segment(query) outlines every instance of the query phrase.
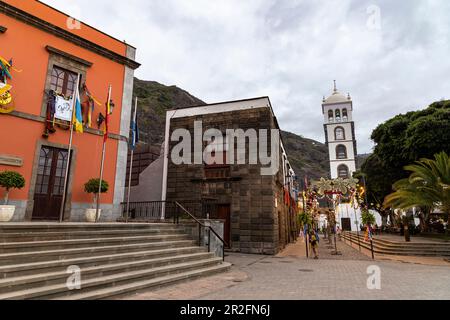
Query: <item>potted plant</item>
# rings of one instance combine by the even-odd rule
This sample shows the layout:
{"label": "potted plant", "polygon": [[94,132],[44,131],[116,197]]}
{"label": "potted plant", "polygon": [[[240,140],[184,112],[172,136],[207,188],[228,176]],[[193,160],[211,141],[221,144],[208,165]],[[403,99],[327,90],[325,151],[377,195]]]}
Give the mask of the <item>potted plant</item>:
{"label": "potted plant", "polygon": [[0,186],[6,189],[4,200],[4,205],[0,205],[0,222],[6,222],[11,221],[15,210],[15,206],[8,204],[9,193],[11,189],[22,189],[25,185],[25,179],[20,173],[12,171],[5,171],[0,174]]}
{"label": "potted plant", "polygon": [[[86,209],[85,214],[86,220],[89,222],[96,222],[96,208],[95,208],[97,201],[98,197],[99,189],[101,193],[105,193],[107,192],[109,188],[109,183],[104,180],[101,181],[101,188],[98,187],[100,187],[100,179],[90,179],[86,184],[85,182],[84,188],[85,192],[92,194],[93,194],[94,198],[93,207],[91,208]],[[99,209],[98,218],[100,218],[101,210],[102,209]]]}

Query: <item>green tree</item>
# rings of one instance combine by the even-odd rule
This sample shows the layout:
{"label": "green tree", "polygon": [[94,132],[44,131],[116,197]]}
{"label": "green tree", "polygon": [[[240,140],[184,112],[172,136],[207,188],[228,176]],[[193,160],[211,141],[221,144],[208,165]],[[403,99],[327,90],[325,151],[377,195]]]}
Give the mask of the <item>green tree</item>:
{"label": "green tree", "polygon": [[312,225],[312,219],[311,215],[306,212],[301,212],[303,213],[298,214],[298,221],[301,227],[303,227],[307,225]]}
{"label": "green tree", "polygon": [[361,218],[363,225],[374,225],[376,221],[376,219],[374,215],[370,212],[367,210],[362,210],[361,217]]}
{"label": "green tree", "polygon": [[[96,178],[98,179],[91,179],[84,185],[84,189],[86,193],[89,193],[94,195],[94,205],[97,201],[100,184],[100,179]],[[103,180],[101,182],[101,193],[105,193],[109,190],[109,185],[107,181]]]}
{"label": "green tree", "polygon": [[387,222],[387,218],[391,215],[391,221],[393,221],[391,209],[383,207],[384,197],[392,191],[392,183],[393,177],[389,177],[389,170],[383,166],[382,160],[375,154],[373,154],[367,158],[360,171],[355,172],[354,177],[359,180],[359,185],[363,186],[366,185],[365,191],[366,193],[368,209],[374,210],[378,212],[382,219],[382,226],[386,226]]}
{"label": "green tree", "polygon": [[438,209],[448,215],[449,225],[450,223],[450,158],[447,153],[442,152],[434,156],[434,160],[428,159],[422,159],[414,164],[405,166],[405,170],[411,173],[408,178],[400,180],[394,184],[394,192],[386,197],[385,203],[385,207],[393,207],[406,210],[415,207],[421,208],[428,213],[434,209]]}
{"label": "green tree", "polygon": [[5,195],[4,198],[4,205],[8,204],[9,193],[11,189],[22,189],[25,185],[25,179],[20,173],[12,171],[5,171],[1,173],[0,174],[0,187],[2,187],[6,189]]}
{"label": "green tree", "polygon": [[394,183],[399,180],[407,178],[409,174],[404,167],[422,158],[431,158],[442,151],[450,154],[450,100],[433,103],[424,110],[398,115],[377,127],[373,132],[371,138],[376,144],[373,154],[366,160],[358,174],[365,176],[367,186],[366,190],[370,208],[378,211],[382,217],[386,218],[387,214],[392,213],[391,209],[382,205],[386,196],[392,193]]}

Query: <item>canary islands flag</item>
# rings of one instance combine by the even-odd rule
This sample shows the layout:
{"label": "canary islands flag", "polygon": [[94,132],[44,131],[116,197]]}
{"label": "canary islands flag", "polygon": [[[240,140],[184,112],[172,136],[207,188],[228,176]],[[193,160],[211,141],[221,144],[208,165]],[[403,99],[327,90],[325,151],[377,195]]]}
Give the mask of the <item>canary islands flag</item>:
{"label": "canary islands flag", "polygon": [[83,125],[81,103],[79,92],[79,91],[78,87],[76,90],[75,97],[75,101],[74,105],[75,109],[73,120],[73,124],[75,125],[75,131],[81,133],[83,133]]}

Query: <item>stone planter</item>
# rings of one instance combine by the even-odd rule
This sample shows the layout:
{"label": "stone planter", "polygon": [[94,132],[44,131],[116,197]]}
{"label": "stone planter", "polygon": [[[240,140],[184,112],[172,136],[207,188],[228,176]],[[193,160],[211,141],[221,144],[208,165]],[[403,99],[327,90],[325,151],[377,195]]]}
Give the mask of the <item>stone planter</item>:
{"label": "stone planter", "polygon": [[[85,217],[87,222],[97,222],[95,221],[96,217],[96,209],[86,209],[85,213]],[[99,218],[100,220],[101,213],[101,209],[99,209]]]}
{"label": "stone planter", "polygon": [[0,205],[0,222],[7,222],[11,221],[15,211],[15,206],[9,205]]}

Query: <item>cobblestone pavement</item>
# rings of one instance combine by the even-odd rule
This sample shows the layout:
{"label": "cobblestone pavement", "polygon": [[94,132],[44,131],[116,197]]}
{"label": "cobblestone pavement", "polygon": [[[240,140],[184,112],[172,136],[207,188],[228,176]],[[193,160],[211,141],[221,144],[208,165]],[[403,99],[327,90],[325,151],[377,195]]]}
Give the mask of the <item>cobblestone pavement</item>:
{"label": "cobblestone pavement", "polygon": [[[450,299],[450,262],[446,265],[422,265],[396,261],[372,260],[366,255],[342,242],[337,241],[338,249],[343,255],[330,255],[335,250],[330,248],[328,242],[321,239],[319,260],[307,259],[305,255],[304,243],[298,242],[287,247],[285,251],[277,256],[267,256],[230,253],[225,260],[234,264],[229,272],[131,296],[126,298],[143,300],[158,299],[207,300],[274,300],[281,299],[294,300],[323,299],[327,300],[342,299],[372,300],[385,299]],[[381,290],[368,290],[367,285],[369,276],[367,268],[372,265],[379,266],[381,273]]]}
{"label": "cobblestone pavement", "polygon": [[[319,249],[318,251],[320,259],[343,260],[371,260],[364,252],[360,252],[354,249],[348,245],[342,240],[336,239],[336,246],[334,244],[334,237],[330,238],[332,239],[331,243],[328,238],[327,240],[321,235],[319,243]],[[281,253],[276,256],[280,257],[306,257],[306,245],[304,240],[300,239],[295,243],[288,245]],[[312,254],[310,251],[309,255],[311,258]],[[336,255],[336,248],[338,253]]]}
{"label": "cobblestone pavement", "polygon": [[[364,260],[333,260],[323,259],[315,260],[302,258],[284,257],[268,257],[259,259],[249,256],[234,256],[229,258],[229,262],[236,259],[240,262],[236,267],[249,274],[249,279],[237,285],[216,291],[200,297],[200,299],[222,299],[229,300],[240,299],[263,300],[284,299],[291,300],[314,299],[366,299],[370,300],[387,299],[450,299],[450,267],[444,266],[426,266],[407,263]],[[367,285],[368,276],[367,268],[372,265],[379,266],[381,273],[381,290],[368,290]],[[247,259],[247,264],[242,263]]]}

